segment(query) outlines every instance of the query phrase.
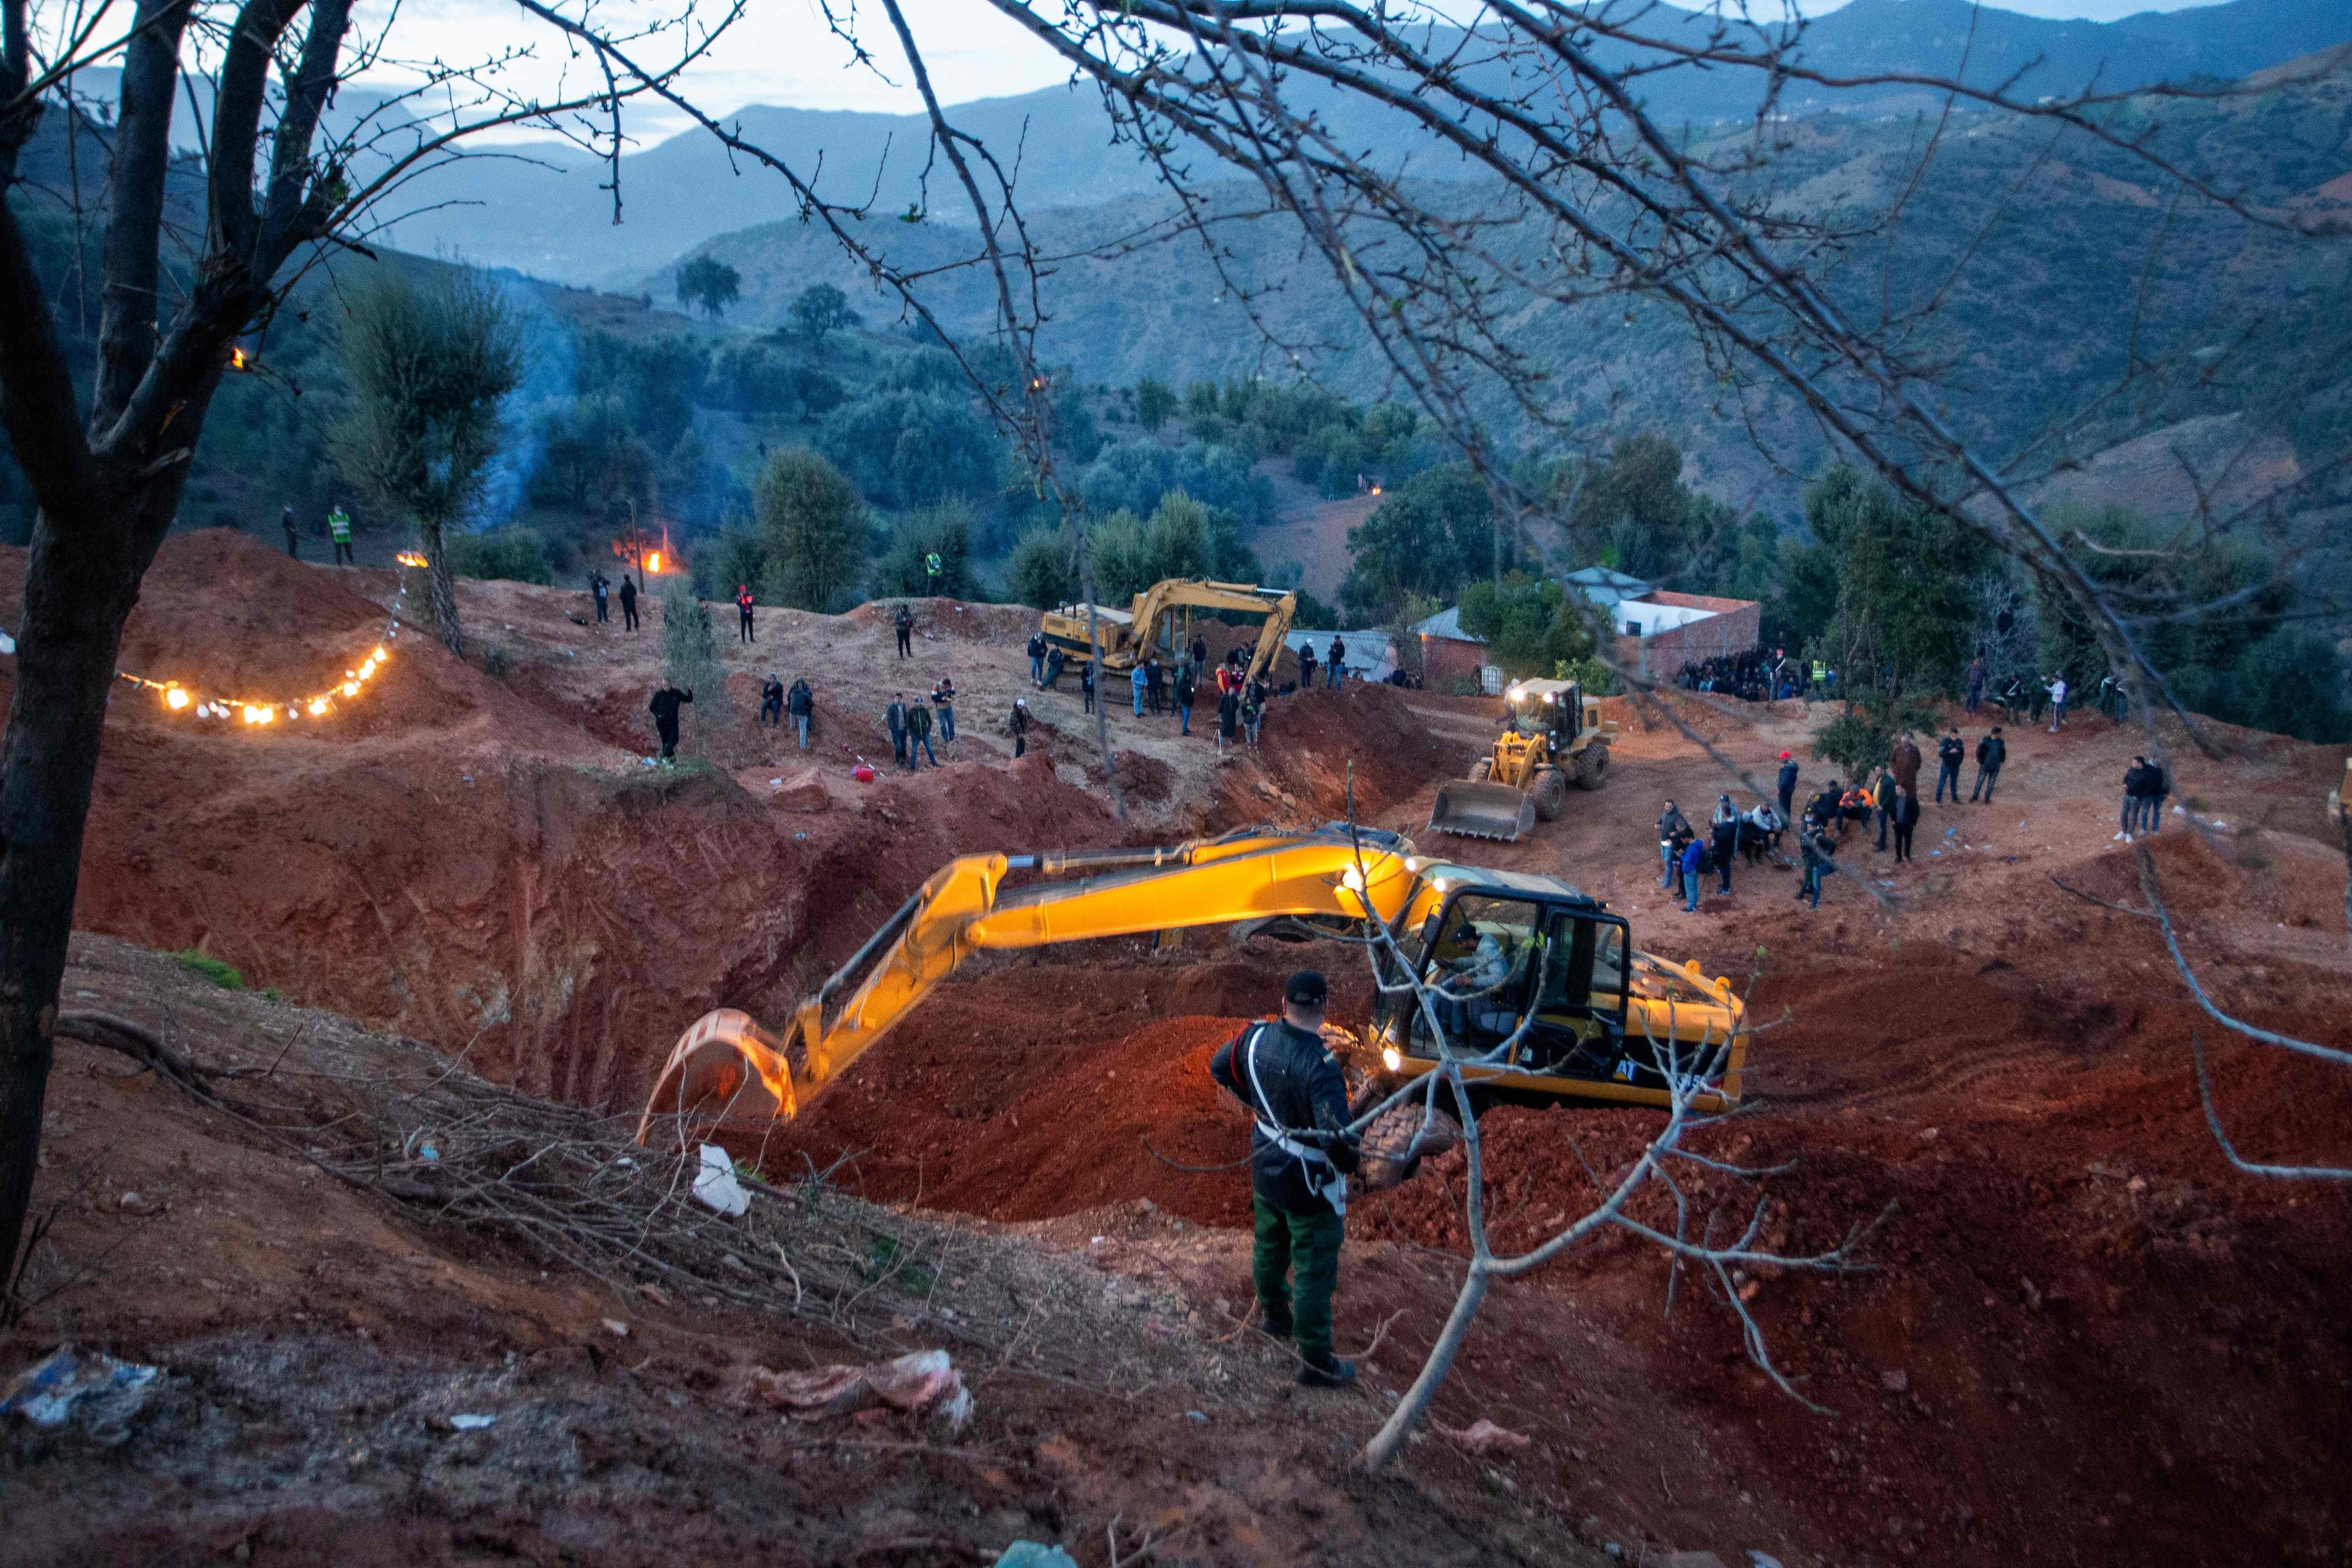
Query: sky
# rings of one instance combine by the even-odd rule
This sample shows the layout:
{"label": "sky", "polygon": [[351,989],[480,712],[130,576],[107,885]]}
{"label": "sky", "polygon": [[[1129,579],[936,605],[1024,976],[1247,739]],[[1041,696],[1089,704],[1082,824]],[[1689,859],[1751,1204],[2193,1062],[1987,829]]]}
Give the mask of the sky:
{"label": "sky", "polygon": [[[882,8],[871,0],[858,16],[860,32],[881,62],[879,68],[854,64],[847,46],[830,33],[817,0],[751,0],[747,13],[689,74],[687,92],[698,105],[720,114],[755,104],[893,113],[918,111],[921,106]],[[1068,72],[1045,47],[983,0],[901,0],[938,91],[945,103],[1021,94],[1068,80]],[[538,40],[537,58],[513,67],[510,79],[546,92],[583,79],[546,28],[522,21],[511,0],[400,0],[398,53],[407,58],[471,59],[524,39]],[[2138,12],[2183,9],[2216,0],[2011,0],[2000,8],[2044,17],[2106,21]],[[676,111],[649,105],[633,111],[628,132],[643,145],[687,127]],[[593,0],[604,19],[674,9],[675,0]],[[1808,15],[1826,15],[1849,0],[1804,0]],[[363,26],[371,15],[380,20],[390,0],[369,0],[358,8]],[[1053,15],[1054,0],[1035,0],[1041,14]],[[641,52],[648,63],[661,55],[650,45]],[[389,83],[392,72],[377,72],[372,79]],[[836,12],[854,0],[835,0]]]}

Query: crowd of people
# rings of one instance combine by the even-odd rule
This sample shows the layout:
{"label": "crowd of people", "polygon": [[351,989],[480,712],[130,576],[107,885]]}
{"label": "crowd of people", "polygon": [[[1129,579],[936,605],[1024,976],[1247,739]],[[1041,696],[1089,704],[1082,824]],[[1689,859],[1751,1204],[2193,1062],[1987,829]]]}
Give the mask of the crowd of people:
{"label": "crowd of people", "polygon": [[[1253,673],[1250,647],[1235,647],[1212,667],[1205,636],[1198,636],[1166,662],[1153,650],[1127,675],[1135,717],[1172,717],[1179,736],[1191,736],[1196,716],[1219,752],[1258,748],[1274,698],[1313,687],[1319,670],[1326,689],[1334,689],[1350,677],[1345,640],[1335,635],[1323,657],[1306,640],[1297,649],[1303,679],[1276,689],[1268,673]],[[882,715],[897,768],[911,772],[940,764],[940,747],[956,742],[958,693],[952,676],[942,672],[926,694],[895,690]],[[782,729],[789,718],[799,751],[808,751],[816,713],[815,691],[807,675],[797,676],[788,687],[778,671],[769,670],[761,681],[757,725]],[[1095,665],[1085,658],[1071,658],[1040,632],[1030,637],[1026,648],[1032,688],[1055,691],[1075,665],[1084,712],[1093,714],[1098,699]],[[692,701],[691,692],[663,683],[649,705],[662,745],[661,761],[674,760],[680,709]],[[1015,758],[1024,755],[1034,718],[1024,697],[1016,700],[1003,720]],[[891,622],[898,656],[908,659],[917,623],[910,605],[897,607]],[[739,642],[755,644],[754,597],[747,584],[738,588]],[[602,620],[609,584],[592,573],[590,590]],[[635,629],[635,591],[624,576],[621,594],[631,628]]]}
{"label": "crowd of people", "polygon": [[1784,649],[1759,647],[1734,654],[1727,653],[1685,664],[1676,679],[1683,688],[1692,691],[1727,694],[1745,701],[1760,702],[1798,696],[1798,668],[1788,659]]}
{"label": "crowd of people", "polygon": [[[1668,799],[1655,820],[1663,875],[1659,887],[1681,900],[1685,911],[1696,911],[1705,874],[1717,874],[1720,896],[1733,893],[1733,862],[1743,858],[1753,867],[1769,853],[1783,858],[1783,837],[1793,831],[1801,880],[1794,896],[1818,909],[1824,880],[1839,870],[1838,855],[1858,825],[1867,837],[1874,827],[1874,853],[1892,852],[1895,865],[1911,861],[1922,807],[1918,796],[1923,754],[1914,736],[1906,731],[1867,781],[1846,784],[1833,775],[1797,810],[1801,767],[1791,752],[1780,752],[1775,800],[1741,812],[1727,795],[1721,795],[1701,831]],[[2170,786],[2160,765],[2138,756],[2126,776],[2119,840],[2153,830]],[[1976,770],[1966,802],[1991,804],[2008,754],[2003,725],[1994,724],[1978,740],[1973,750]],[[1962,804],[1959,778],[1971,752],[1956,722],[1937,742],[1936,804]]]}

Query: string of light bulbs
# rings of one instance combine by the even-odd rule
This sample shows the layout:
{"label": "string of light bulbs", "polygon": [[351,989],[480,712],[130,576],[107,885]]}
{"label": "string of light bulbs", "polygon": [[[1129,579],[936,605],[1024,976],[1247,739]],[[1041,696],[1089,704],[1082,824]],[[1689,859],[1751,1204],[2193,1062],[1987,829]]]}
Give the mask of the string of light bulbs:
{"label": "string of light bulbs", "polygon": [[383,637],[354,668],[346,668],[342,679],[323,691],[290,700],[258,700],[230,696],[212,696],[178,680],[161,680],[119,669],[116,678],[141,689],[154,692],[168,713],[200,719],[237,722],[255,727],[271,725],[282,718],[290,722],[327,717],[335,711],[338,702],[357,699],[391,658],[389,645],[396,639],[401,625],[398,600],[407,597],[407,570],[428,564],[424,555],[403,551],[396,558],[403,571],[397,598],[389,612]]}

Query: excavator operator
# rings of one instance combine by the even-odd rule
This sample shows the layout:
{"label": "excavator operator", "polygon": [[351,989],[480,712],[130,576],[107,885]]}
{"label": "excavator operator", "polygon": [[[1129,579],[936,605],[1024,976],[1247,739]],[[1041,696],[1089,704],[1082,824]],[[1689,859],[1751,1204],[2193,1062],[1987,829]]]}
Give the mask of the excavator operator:
{"label": "excavator operator", "polygon": [[1276,1338],[1294,1339],[1302,1363],[1297,1382],[1307,1387],[1343,1388],[1356,1378],[1357,1367],[1331,1352],[1331,1304],[1344,1231],[1348,1174],[1359,1168],[1358,1152],[1343,1131],[1349,1118],[1344,1076],[1320,1038],[1328,994],[1325,976],[1314,970],[1293,973],[1285,984],[1281,1018],[1255,1024],[1220,1048],[1211,1062],[1211,1075],[1246,1106],[1256,1120],[1251,1143],[1255,1234],[1253,1270],[1264,1331]]}

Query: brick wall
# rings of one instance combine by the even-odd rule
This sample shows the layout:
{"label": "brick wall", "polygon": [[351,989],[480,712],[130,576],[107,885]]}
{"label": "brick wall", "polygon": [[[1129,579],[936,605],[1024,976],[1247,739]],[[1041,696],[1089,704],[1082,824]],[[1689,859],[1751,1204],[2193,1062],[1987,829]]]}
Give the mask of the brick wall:
{"label": "brick wall", "polygon": [[1451,692],[1458,679],[1478,680],[1480,668],[1488,661],[1484,644],[1423,634],[1421,638],[1423,664],[1423,688],[1435,692]]}
{"label": "brick wall", "polygon": [[1685,664],[1725,654],[1736,654],[1755,647],[1760,638],[1760,606],[1758,603],[1661,592],[1646,596],[1650,602],[1691,607],[1719,609],[1717,615],[1643,638],[1621,636],[1615,639],[1615,656],[1621,664],[1654,679],[1672,680]]}

